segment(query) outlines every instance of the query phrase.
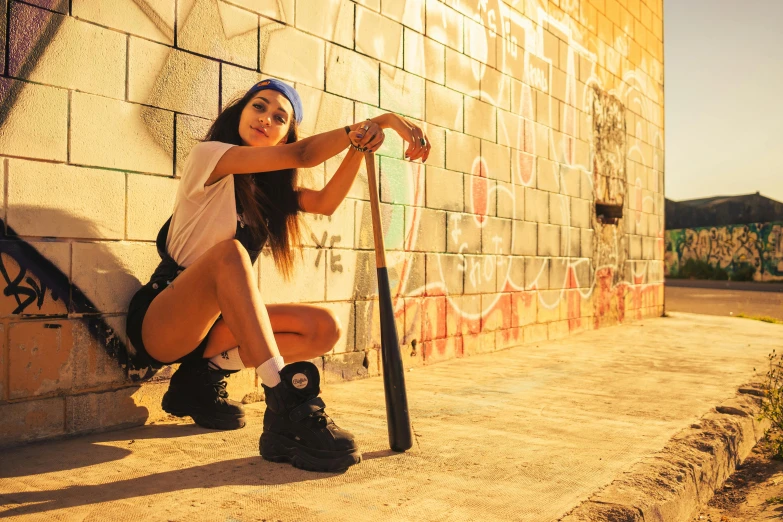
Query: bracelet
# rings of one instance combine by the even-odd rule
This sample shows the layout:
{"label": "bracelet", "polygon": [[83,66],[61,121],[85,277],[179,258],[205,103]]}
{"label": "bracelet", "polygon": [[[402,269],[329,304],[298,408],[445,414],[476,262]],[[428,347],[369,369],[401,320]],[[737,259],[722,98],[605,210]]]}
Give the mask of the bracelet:
{"label": "bracelet", "polygon": [[[349,137],[349,147],[354,149],[360,152],[364,152],[368,149],[366,148],[361,148],[353,144]],[[346,134],[350,134],[351,130],[349,126],[345,126],[344,129],[346,133]]]}

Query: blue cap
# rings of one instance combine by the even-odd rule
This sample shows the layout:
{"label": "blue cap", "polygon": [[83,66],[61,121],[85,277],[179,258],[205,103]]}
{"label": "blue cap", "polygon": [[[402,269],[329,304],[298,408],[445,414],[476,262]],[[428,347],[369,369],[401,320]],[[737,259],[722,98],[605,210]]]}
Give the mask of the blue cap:
{"label": "blue cap", "polygon": [[246,95],[251,93],[263,90],[273,90],[281,93],[288,99],[292,106],[297,124],[301,124],[303,117],[303,107],[298,93],[294,88],[283,82],[275,79],[264,79],[256,84],[247,91]]}

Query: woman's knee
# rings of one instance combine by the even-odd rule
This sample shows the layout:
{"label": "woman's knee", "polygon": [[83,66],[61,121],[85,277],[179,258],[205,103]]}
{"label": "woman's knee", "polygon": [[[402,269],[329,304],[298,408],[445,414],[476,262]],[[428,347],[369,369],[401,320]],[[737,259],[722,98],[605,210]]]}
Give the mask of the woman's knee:
{"label": "woman's knee", "polygon": [[215,267],[224,268],[241,268],[247,270],[252,270],[252,264],[249,254],[243,245],[237,239],[231,239],[220,242],[210,249],[211,258]]}

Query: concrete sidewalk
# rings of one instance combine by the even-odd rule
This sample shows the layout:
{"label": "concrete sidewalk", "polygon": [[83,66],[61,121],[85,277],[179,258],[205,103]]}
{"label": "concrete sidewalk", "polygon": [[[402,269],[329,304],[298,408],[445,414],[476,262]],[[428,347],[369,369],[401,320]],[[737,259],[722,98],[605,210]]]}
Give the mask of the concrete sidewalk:
{"label": "concrete sidewalk", "polygon": [[339,521],[427,520],[460,521],[685,520],[696,504],[711,497],[710,483],[718,485],[750,448],[763,430],[750,414],[758,399],[746,385],[761,381],[770,351],[781,346],[783,326],[730,318],[679,314],[590,332],[567,339],[417,368],[406,374],[416,445],[405,455],[388,451],[382,380],[375,378],[330,386],[323,391],[328,409],[339,425],[356,433],[365,461],[342,474],[310,473],[260,459],[257,446],[263,410],[261,403],[249,407],[249,426],[236,432],[211,432],[187,423],[164,423],[70,440],[38,444],[0,452],[0,516],[15,520],[122,521],[126,520]]}

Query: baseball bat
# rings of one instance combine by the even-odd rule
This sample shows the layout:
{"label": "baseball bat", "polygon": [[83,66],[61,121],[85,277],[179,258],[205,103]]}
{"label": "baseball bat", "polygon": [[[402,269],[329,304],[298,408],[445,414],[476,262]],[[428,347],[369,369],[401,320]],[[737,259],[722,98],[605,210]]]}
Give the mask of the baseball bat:
{"label": "baseball bat", "polygon": [[403,365],[396,327],[386,264],[384,241],[380,213],[378,192],[373,152],[365,152],[365,161],[367,168],[373,231],[376,259],[377,280],[378,286],[383,374],[389,442],[392,450],[399,452],[404,452],[412,447],[412,433],[409,415]]}

